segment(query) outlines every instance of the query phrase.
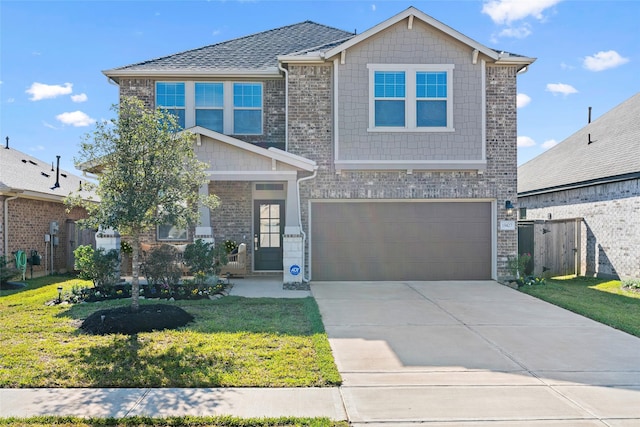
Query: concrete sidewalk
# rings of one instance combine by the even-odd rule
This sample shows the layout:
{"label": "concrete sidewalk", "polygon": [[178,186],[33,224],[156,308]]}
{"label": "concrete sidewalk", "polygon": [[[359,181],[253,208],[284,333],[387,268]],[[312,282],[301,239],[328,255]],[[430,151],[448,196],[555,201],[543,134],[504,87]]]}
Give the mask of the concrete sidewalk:
{"label": "concrete sidewalk", "polygon": [[0,389],[0,417],[27,417],[43,415],[60,415],[98,418],[140,416],[158,417],[181,416],[205,416],[228,415],[245,418],[254,417],[328,417],[338,420],[347,419],[338,388],[279,388],[275,389],[255,388],[161,389],[57,389],[47,388],[45,389]]}
{"label": "concrete sidewalk", "polygon": [[640,426],[640,339],[590,320],[491,281],[484,282],[312,283],[312,291],[320,308],[343,384],[341,389],[348,418],[353,425],[398,425],[425,423],[430,425],[483,426]]}

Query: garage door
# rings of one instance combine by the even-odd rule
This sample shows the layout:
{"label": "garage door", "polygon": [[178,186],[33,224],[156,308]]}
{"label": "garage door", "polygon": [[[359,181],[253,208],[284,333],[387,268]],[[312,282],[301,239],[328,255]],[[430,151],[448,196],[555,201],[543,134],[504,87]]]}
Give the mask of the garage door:
{"label": "garage door", "polygon": [[482,280],[491,278],[491,204],[487,202],[313,202],[311,212],[311,255],[312,277],[315,281],[356,280]]}

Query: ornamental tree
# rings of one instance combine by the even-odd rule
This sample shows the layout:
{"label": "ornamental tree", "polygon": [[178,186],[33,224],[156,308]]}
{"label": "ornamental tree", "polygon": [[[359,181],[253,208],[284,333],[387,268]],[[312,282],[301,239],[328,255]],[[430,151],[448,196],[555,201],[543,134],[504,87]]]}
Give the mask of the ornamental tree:
{"label": "ornamental tree", "polygon": [[86,135],[81,143],[79,155],[75,160],[77,167],[97,174],[97,184],[89,184],[99,198],[99,203],[84,201],[78,196],[72,196],[66,201],[70,205],[82,205],[89,211],[89,218],[84,221],[85,225],[93,227],[113,228],[130,237],[132,246],[132,311],[139,309],[140,239],[142,234],[155,230],[158,225],[173,224],[178,227],[195,226],[199,218],[198,205],[202,204],[213,209],[218,203],[217,197],[199,195],[199,188],[208,182],[205,172],[206,164],[198,160],[193,150],[194,134],[180,129],[174,116],[165,110],[148,108],[137,98],[121,98],[120,105],[112,106],[117,118],[97,123],[94,132]]}

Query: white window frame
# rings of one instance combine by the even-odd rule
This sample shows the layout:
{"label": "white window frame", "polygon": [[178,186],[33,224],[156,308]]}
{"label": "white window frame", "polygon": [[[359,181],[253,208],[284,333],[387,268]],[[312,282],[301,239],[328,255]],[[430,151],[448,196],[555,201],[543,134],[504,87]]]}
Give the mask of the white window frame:
{"label": "white window frame", "polygon": [[[441,132],[455,132],[453,120],[453,76],[454,64],[366,64],[369,71],[369,115],[368,132],[420,132],[424,133]],[[404,72],[406,85],[405,90],[405,126],[401,127],[375,126],[375,71],[389,71]],[[447,102],[447,126],[441,127],[417,127],[417,101],[426,99],[416,97],[416,72],[446,72],[447,78],[447,98],[438,98]]]}
{"label": "white window frame", "polygon": [[[223,109],[223,134],[232,136],[235,135],[264,135],[264,131],[265,91],[264,82],[258,81],[226,80],[185,80],[177,81],[159,80],[155,83],[184,83],[185,87],[185,130],[196,126],[195,84],[196,83],[223,83],[223,94],[224,100]],[[234,117],[233,88],[234,83],[244,83],[257,84],[262,87],[262,108],[253,107],[253,109],[261,111],[261,126],[260,133],[250,134],[234,134]],[[157,104],[157,84],[154,88],[154,95]]]}

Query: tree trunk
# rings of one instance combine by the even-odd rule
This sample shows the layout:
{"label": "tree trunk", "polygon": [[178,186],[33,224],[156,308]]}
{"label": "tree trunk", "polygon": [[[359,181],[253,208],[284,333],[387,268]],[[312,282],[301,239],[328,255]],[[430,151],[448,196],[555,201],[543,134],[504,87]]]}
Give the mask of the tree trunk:
{"label": "tree trunk", "polygon": [[131,298],[132,296],[131,310],[136,313],[139,309],[139,291],[140,287],[139,285],[140,265],[139,261],[140,245],[140,238],[139,233],[136,232],[131,236],[132,240],[132,277]]}

